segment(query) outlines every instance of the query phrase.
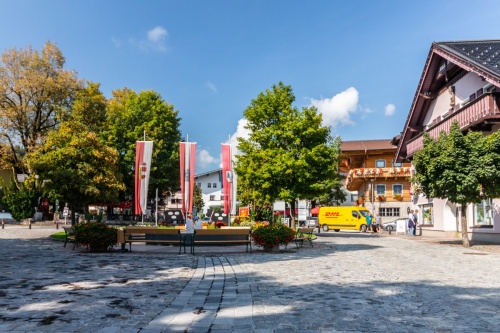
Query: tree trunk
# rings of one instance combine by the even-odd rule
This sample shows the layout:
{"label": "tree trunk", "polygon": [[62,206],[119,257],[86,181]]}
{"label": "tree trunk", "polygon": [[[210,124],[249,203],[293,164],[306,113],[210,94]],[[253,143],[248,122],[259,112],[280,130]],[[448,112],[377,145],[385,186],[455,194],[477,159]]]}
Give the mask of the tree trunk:
{"label": "tree trunk", "polygon": [[461,207],[461,230],[463,246],[468,248],[469,246],[470,248],[470,242],[468,237],[467,220],[466,216],[467,204],[465,203],[463,203]]}

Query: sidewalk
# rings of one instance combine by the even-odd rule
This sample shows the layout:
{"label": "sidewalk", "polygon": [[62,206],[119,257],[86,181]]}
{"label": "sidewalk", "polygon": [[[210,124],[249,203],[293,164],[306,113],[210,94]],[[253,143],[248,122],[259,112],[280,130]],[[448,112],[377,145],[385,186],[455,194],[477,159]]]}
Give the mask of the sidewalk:
{"label": "sidewalk", "polygon": [[321,232],[313,248],[305,246],[295,251],[283,251],[277,254],[258,252],[247,254],[244,249],[226,247],[197,255],[177,254],[178,249],[162,246],[132,245],[132,252],[89,253],[82,248],[74,251],[47,237],[55,228],[34,227],[30,230],[23,226],[0,230],[0,257],[4,258],[0,278],[0,332],[97,332],[102,333],[135,332],[231,333],[248,332],[262,333],[401,332],[446,333],[497,332],[500,325],[500,254],[489,253],[402,236],[379,237],[353,232]]}

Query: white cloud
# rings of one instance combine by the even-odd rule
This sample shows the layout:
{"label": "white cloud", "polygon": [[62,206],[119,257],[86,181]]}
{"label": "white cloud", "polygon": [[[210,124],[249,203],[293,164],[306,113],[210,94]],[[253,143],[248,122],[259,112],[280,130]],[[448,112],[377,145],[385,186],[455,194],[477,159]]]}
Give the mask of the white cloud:
{"label": "white cloud", "polygon": [[356,112],[358,105],[359,93],[353,86],[332,97],[333,98],[328,98],[317,100],[310,98],[311,105],[316,107],[323,116],[323,125],[334,127],[341,125],[350,125],[354,124],[350,117],[351,114]]}
{"label": "white cloud", "polygon": [[137,40],[133,38],[130,38],[129,41],[131,44],[139,48],[140,50],[145,51],[154,50],[152,51],[166,52],[167,48],[165,42],[166,38],[168,37],[168,33],[165,28],[161,27],[162,26],[157,26],[147,32],[147,36],[146,39]]}
{"label": "white cloud", "polygon": [[206,150],[200,150],[198,153],[197,163],[201,168],[205,168],[213,164],[218,162],[218,160],[210,155],[210,153]]}
{"label": "white cloud", "polygon": [[250,131],[244,127],[248,124],[247,119],[243,118],[238,121],[238,123],[237,128],[235,133],[230,136],[230,138],[224,143],[232,144],[236,146],[237,146],[238,143],[237,138],[240,137],[246,139],[250,138],[249,137]]}
{"label": "white cloud", "polygon": [[396,109],[395,105],[393,104],[388,104],[385,108],[385,115],[388,116],[392,116],[394,113]]}
{"label": "white cloud", "polygon": [[122,44],[120,40],[114,37],[112,37],[111,40],[115,47],[119,48],[119,46],[120,48]]}
{"label": "white cloud", "polygon": [[217,88],[215,84],[210,81],[207,81],[206,86],[211,90],[214,92],[217,92]]}
{"label": "white cloud", "polygon": [[153,30],[148,31],[147,36],[148,36],[148,40],[153,43],[162,43],[168,35],[167,31],[162,27],[160,26],[158,26],[152,29]]}

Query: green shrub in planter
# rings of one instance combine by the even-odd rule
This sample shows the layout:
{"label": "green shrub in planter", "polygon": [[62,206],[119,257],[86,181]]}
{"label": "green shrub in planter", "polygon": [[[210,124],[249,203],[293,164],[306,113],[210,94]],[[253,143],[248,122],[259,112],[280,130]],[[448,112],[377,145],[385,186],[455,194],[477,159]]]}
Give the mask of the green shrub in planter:
{"label": "green shrub in planter", "polygon": [[262,225],[255,228],[252,233],[252,238],[254,243],[261,246],[266,247],[272,247],[278,245],[286,245],[290,243],[294,240],[295,236],[295,231],[287,226],[281,223],[274,223],[276,224]]}

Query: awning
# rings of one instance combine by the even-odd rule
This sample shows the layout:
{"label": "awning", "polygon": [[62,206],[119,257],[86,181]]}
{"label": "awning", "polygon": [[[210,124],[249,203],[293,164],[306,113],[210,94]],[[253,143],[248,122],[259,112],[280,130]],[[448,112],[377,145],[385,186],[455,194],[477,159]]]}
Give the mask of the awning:
{"label": "awning", "polygon": [[320,207],[314,207],[315,208],[312,208],[310,213],[312,214],[310,215],[318,215],[319,213],[319,211]]}

